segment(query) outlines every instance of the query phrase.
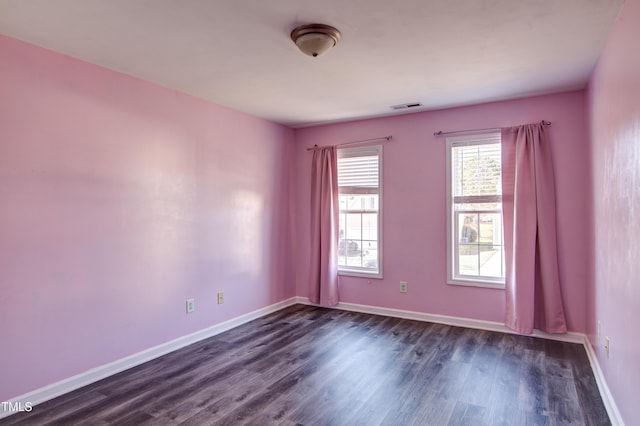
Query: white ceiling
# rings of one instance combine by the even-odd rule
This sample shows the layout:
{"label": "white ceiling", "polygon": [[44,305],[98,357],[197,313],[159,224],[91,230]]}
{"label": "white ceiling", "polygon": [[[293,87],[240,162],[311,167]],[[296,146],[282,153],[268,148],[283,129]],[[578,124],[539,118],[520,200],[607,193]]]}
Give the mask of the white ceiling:
{"label": "white ceiling", "polygon": [[[271,0],[0,0],[0,33],[245,112],[294,127],[399,113],[389,106],[420,101],[422,110],[472,104],[584,88],[624,0]],[[336,26],[343,34],[338,46],[319,58],[312,58],[300,53],[288,35],[295,26],[314,22]]]}

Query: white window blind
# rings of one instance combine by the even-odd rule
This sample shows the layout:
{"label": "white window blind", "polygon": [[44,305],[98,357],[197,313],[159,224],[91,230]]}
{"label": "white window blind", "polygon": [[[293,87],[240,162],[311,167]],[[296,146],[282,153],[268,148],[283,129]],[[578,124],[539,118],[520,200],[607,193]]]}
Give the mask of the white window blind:
{"label": "white window blind", "polygon": [[376,193],[379,186],[379,154],[377,150],[362,150],[354,152],[352,151],[340,150],[338,156],[338,184],[341,193],[363,194]]}
{"label": "white window blind", "polygon": [[453,193],[453,203],[485,203],[501,201],[501,145],[490,140],[489,143],[475,144],[461,143],[452,145]]}

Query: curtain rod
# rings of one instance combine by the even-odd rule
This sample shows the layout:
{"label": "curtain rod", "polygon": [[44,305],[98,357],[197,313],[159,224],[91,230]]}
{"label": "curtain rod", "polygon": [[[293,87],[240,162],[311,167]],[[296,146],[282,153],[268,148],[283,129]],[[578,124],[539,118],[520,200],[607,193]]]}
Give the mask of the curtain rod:
{"label": "curtain rod", "polygon": [[[483,131],[497,130],[501,130],[501,128],[486,128],[482,129],[470,129],[466,130],[450,131],[446,132],[440,131],[434,132],[434,136],[438,136],[451,134],[462,133],[470,132]],[[541,120],[541,124],[547,126],[551,125],[550,121]]]}
{"label": "curtain rod", "polygon": [[[393,137],[390,135],[388,136],[380,137],[362,140],[347,142],[336,145],[337,147],[344,146],[354,144],[369,142],[373,141],[382,140],[390,141]],[[307,151],[311,151],[321,148],[316,144],[311,148],[307,148]]]}

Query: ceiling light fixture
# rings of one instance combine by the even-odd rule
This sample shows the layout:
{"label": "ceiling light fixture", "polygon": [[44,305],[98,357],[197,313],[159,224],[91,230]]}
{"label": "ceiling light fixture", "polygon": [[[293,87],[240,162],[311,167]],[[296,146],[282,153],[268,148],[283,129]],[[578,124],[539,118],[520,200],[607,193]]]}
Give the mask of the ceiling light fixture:
{"label": "ceiling light fixture", "polygon": [[337,44],[341,37],[340,31],[331,26],[320,24],[309,24],[300,26],[293,29],[290,35],[292,40],[302,52],[309,56],[316,57],[322,54]]}

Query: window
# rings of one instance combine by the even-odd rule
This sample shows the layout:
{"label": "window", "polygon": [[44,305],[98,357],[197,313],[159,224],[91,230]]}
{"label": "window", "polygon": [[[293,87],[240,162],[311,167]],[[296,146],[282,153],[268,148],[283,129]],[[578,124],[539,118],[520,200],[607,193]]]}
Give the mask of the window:
{"label": "window", "polygon": [[340,215],[339,219],[338,266],[339,274],[382,278],[381,215],[382,182],[381,175],[381,163],[382,145],[356,148],[342,148],[338,150],[338,171],[339,205]]}
{"label": "window", "polygon": [[448,251],[447,255],[448,269],[448,283],[453,284],[498,287],[504,287],[505,266],[503,236],[501,192],[501,135],[498,133],[481,135],[447,138],[447,207]]}

